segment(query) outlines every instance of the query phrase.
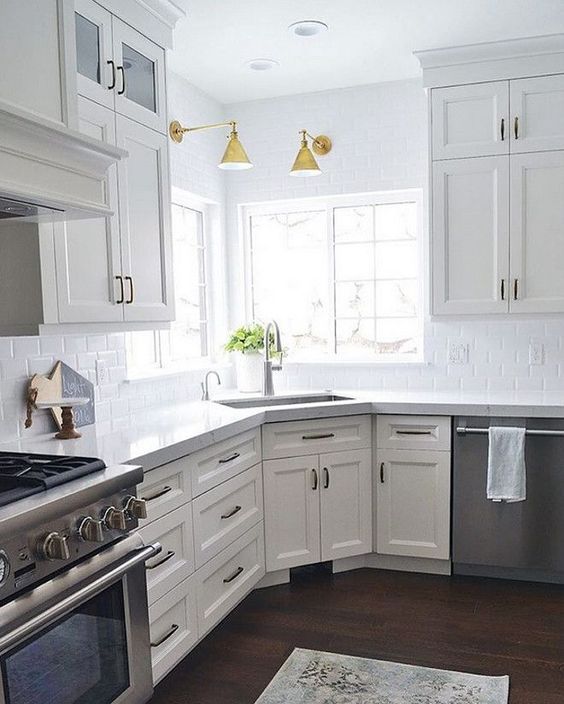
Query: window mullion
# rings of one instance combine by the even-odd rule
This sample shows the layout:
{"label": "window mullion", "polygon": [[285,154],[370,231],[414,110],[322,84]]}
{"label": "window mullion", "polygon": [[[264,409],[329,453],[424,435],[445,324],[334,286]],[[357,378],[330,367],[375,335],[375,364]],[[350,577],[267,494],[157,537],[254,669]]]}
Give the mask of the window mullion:
{"label": "window mullion", "polygon": [[334,208],[329,201],[326,208],[327,216],[327,229],[326,233],[328,264],[328,299],[329,303],[328,318],[328,340],[329,352],[332,356],[337,354],[337,347],[336,328],[337,324],[336,317],[336,277],[335,256],[334,217]]}

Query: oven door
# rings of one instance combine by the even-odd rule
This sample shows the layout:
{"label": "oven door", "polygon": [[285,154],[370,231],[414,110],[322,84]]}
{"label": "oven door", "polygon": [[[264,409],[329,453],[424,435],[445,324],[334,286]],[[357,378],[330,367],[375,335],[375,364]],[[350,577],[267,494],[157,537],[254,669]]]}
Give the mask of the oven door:
{"label": "oven door", "polygon": [[152,682],[145,573],[144,562],[161,550],[159,544],[145,546],[138,534],[133,534],[117,544],[44,584],[0,607],[0,704],[141,704],[149,700],[152,694]]}

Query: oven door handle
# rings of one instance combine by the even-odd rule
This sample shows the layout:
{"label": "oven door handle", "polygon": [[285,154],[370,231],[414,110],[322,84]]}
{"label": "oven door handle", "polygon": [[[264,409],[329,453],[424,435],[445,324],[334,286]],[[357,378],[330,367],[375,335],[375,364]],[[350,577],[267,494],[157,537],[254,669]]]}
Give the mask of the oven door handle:
{"label": "oven door handle", "polygon": [[159,543],[154,543],[130,552],[124,559],[98,577],[60,601],[54,604],[41,613],[20,625],[0,638],[0,654],[5,652],[24,640],[46,627],[53,622],[66,615],[81,604],[97,595],[122,577],[133,568],[161,552],[162,548]]}

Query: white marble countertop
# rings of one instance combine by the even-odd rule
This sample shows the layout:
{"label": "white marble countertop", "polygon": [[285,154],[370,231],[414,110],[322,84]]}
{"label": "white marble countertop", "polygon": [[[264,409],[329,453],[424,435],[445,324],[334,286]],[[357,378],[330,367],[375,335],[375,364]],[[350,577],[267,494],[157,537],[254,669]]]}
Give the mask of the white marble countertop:
{"label": "white marble countertop", "polygon": [[[119,463],[141,464],[146,471],[267,422],[271,422],[367,413],[380,413],[504,417],[564,418],[564,393],[518,393],[406,392],[355,391],[339,390],[331,393],[352,397],[351,401],[309,404],[301,404],[245,409],[235,409],[212,402],[193,402],[146,409],[134,415],[127,421],[100,423],[80,429],[84,436],[76,440],[59,441],[50,434],[37,435],[0,444],[0,451],[11,451],[91,456],[100,457],[109,465]],[[249,398],[245,395],[224,392],[220,398]],[[308,394],[325,392],[300,391],[295,393]]]}

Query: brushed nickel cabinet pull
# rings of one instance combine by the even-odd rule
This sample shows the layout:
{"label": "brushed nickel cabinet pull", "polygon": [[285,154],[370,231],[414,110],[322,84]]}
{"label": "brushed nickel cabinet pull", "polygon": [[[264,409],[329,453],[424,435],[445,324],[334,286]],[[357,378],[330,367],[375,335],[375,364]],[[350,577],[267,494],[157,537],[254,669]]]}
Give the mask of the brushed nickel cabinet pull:
{"label": "brushed nickel cabinet pull", "polygon": [[160,490],[159,490],[155,493],[149,496],[140,497],[145,501],[148,502],[155,500],[168,493],[172,491],[172,487],[170,486],[165,486]]}
{"label": "brushed nickel cabinet pull", "polygon": [[396,430],[396,434],[401,435],[432,435],[432,432],[429,430],[398,430],[400,429]]}
{"label": "brushed nickel cabinet pull", "polygon": [[516,140],[519,139],[519,119],[517,115],[514,119],[514,137]]}
{"label": "brushed nickel cabinet pull", "polygon": [[116,304],[123,304],[125,299],[124,284],[123,278],[121,275],[117,275],[116,274],[115,279],[119,281],[120,287],[120,296],[118,300],[116,300]]}
{"label": "brushed nickel cabinet pull", "polygon": [[229,583],[235,579],[244,571],[243,567],[239,566],[232,575],[223,579],[223,583]]}
{"label": "brushed nickel cabinet pull", "polygon": [[505,279],[501,279],[501,288],[500,286],[501,300],[504,301],[505,299]]}
{"label": "brushed nickel cabinet pull", "polygon": [[124,278],[127,283],[128,281],[130,293],[129,297],[126,301],[126,304],[132,304],[134,301],[134,289],[133,280],[131,276],[125,276]]}
{"label": "brushed nickel cabinet pull", "polygon": [[335,437],[335,433],[323,433],[325,434],[320,434],[302,435],[302,440],[310,440],[325,439]]}
{"label": "brushed nickel cabinet pull", "polygon": [[325,489],[329,488],[330,480],[329,469],[326,467],[323,468],[325,478],[324,483],[324,487]]}
{"label": "brushed nickel cabinet pull", "polygon": [[380,467],[380,483],[384,483],[384,469],[385,463],[383,462],[381,462]]}
{"label": "brushed nickel cabinet pull", "polygon": [[233,453],[233,454],[225,458],[220,459],[218,462],[220,464],[228,463],[240,457],[240,453],[236,452]]}
{"label": "brushed nickel cabinet pull", "polygon": [[221,515],[221,519],[227,519],[233,516],[240,511],[242,507],[238,505],[237,505],[230,511],[226,513]]}
{"label": "brushed nickel cabinet pull", "polygon": [[317,471],[316,469],[312,469],[312,490],[317,490],[318,486],[318,478]]}
{"label": "brushed nickel cabinet pull", "polygon": [[500,129],[501,137],[501,141],[504,141],[505,137],[505,119],[503,118],[501,118],[501,125]]}
{"label": "brushed nickel cabinet pull", "polygon": [[162,637],[155,641],[150,643],[151,647],[154,648],[158,647],[166,641],[179,629],[179,625],[175,624],[172,624],[169,630]]}
{"label": "brushed nickel cabinet pull", "polygon": [[518,300],[519,286],[519,281],[516,277],[514,280],[514,292],[513,290],[514,296],[514,300]]}
{"label": "brushed nickel cabinet pull", "polygon": [[168,561],[175,556],[175,551],[169,550],[166,555],[155,562],[150,564],[146,564],[146,570],[152,570],[159,567]]}
{"label": "brushed nickel cabinet pull", "polygon": [[107,62],[111,67],[112,71],[112,75],[111,84],[107,86],[109,90],[113,90],[115,88],[116,84],[116,71],[115,62],[112,60],[108,60]]}
{"label": "brushed nickel cabinet pull", "polygon": [[121,74],[122,83],[121,87],[118,91],[118,95],[122,95],[125,93],[126,87],[126,83],[125,70],[123,66],[117,66],[117,72],[118,70]]}

